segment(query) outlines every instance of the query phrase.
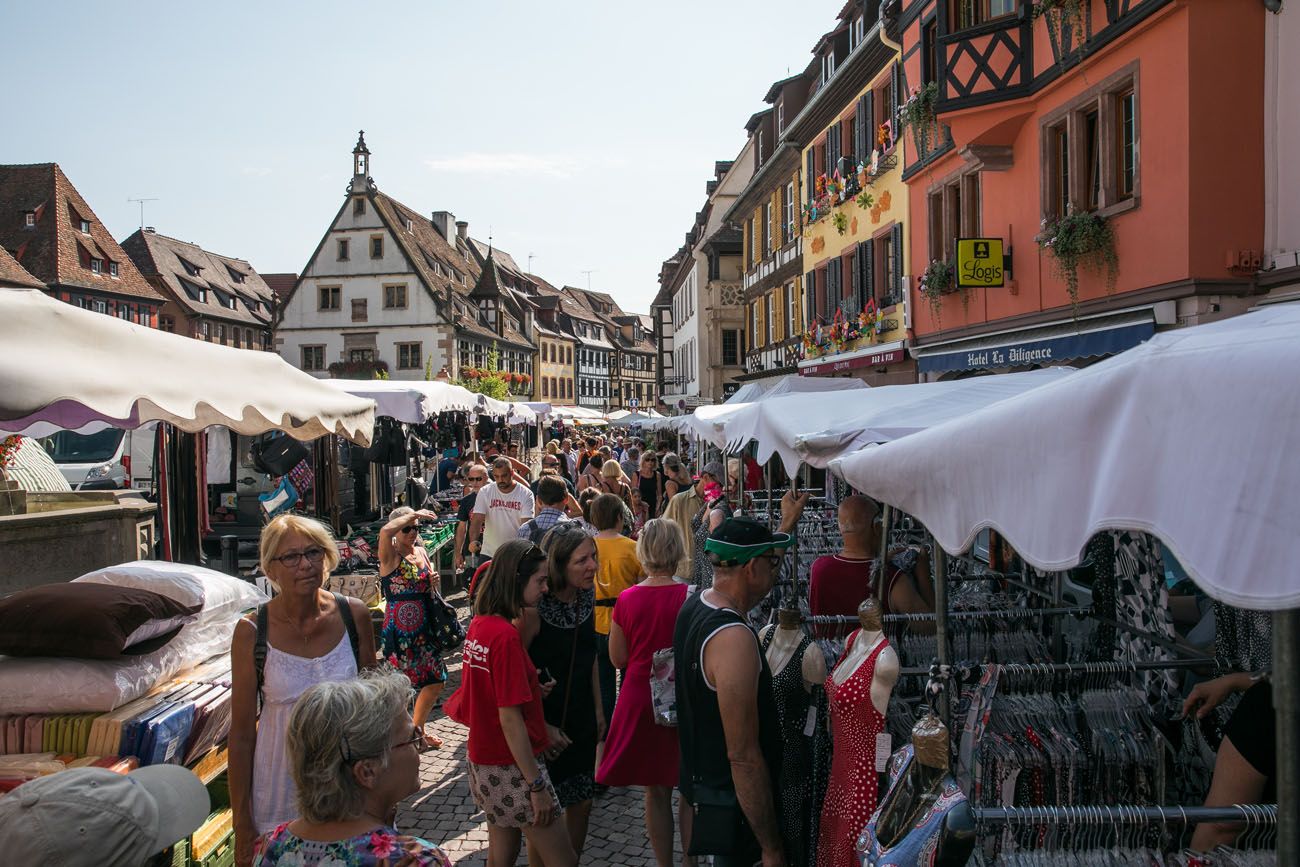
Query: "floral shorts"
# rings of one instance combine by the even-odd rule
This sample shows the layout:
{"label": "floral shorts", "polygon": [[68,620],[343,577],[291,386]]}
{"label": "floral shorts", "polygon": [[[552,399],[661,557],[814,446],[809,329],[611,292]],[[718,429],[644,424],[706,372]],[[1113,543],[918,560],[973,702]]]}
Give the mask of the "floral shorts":
{"label": "floral shorts", "polygon": [[[469,786],[475,802],[484,813],[487,822],[498,827],[523,828],[533,823],[533,813],[528,784],[516,765],[495,766],[474,764],[469,762]],[[556,816],[562,815],[563,811],[545,765],[539,757],[538,764],[542,775],[545,779],[546,790],[556,804]]]}

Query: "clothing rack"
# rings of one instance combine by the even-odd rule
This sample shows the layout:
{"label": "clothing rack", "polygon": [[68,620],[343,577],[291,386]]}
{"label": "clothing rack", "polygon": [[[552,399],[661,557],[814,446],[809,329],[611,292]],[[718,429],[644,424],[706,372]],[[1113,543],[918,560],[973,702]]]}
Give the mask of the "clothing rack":
{"label": "clothing rack", "polygon": [[[1074,674],[1134,673],[1140,671],[1158,671],[1200,667],[1214,664],[1214,659],[1209,657],[1172,660],[1089,662],[1077,663],[1012,663],[992,664],[1003,672],[1013,674],[1030,673],[1053,674],[1059,673]],[[900,675],[909,676],[931,675],[931,668],[913,667],[903,669]]]}
{"label": "clothing rack", "polygon": [[[1092,608],[1084,606],[1035,609],[992,609],[950,612],[948,616],[955,619],[992,617],[1011,619],[1069,615],[1082,616],[1089,614]],[[819,624],[831,624],[854,623],[860,619],[855,615],[807,615],[802,618],[804,623]],[[894,622],[933,621],[938,616],[930,611],[919,613],[902,613],[883,615],[883,622]]]}
{"label": "clothing rack", "polygon": [[989,807],[970,807],[972,815],[978,823],[1020,823],[1029,824],[1067,821],[1081,823],[1130,824],[1146,824],[1150,823],[1177,824],[1241,822],[1255,824],[1276,823],[1278,805],[1236,805],[1220,807],[1145,806],[1120,804],[1116,805],[1071,806]]}

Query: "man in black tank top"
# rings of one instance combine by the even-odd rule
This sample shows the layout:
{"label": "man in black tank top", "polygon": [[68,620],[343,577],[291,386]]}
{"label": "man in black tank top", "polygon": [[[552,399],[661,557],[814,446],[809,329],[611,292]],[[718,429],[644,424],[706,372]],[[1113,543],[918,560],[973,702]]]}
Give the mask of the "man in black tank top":
{"label": "man in black tank top", "polygon": [[689,848],[692,854],[714,854],[716,867],[761,864],[770,867],[787,863],[777,821],[775,771],[780,765],[781,748],[770,670],[744,615],[772,590],[783,554],[793,541],[787,532],[796,525],[808,497],[790,493],[783,499],[781,532],[775,534],[749,518],[726,519],[711,535],[704,546],[714,565],[714,588],[688,596],[677,618],[674,635],[680,764],[679,786],[683,796],[693,807],[695,821]]}

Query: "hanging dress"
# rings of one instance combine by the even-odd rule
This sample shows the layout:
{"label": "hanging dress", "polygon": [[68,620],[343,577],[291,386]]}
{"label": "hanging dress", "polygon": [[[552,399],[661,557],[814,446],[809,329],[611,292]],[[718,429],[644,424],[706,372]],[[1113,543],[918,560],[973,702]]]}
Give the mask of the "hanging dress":
{"label": "hanging dress", "polygon": [[402,557],[397,568],[381,578],[381,590],[386,601],[385,616],[381,632],[382,653],[386,662],[406,674],[415,689],[446,682],[447,670],[441,658],[441,646],[436,642],[433,625],[427,613],[433,587],[433,578],[426,561],[418,565]]}
{"label": "hanging dress", "polygon": [[527,650],[538,669],[546,668],[555,680],[555,686],[543,702],[546,723],[561,729],[572,742],[566,750],[546,765],[562,806],[566,808],[594,797],[595,754],[597,742],[596,705],[592,674],[596,652],[594,621],[594,589],[579,590],[573,604],[567,604],[548,592],[544,593],[536,605],[541,627]]}
{"label": "hanging dress", "polygon": [[[825,682],[834,744],[830,783],[823,805],[817,852],[817,867],[858,867],[853,844],[876,809],[878,798],[878,775],[876,769],[876,737],[884,730],[885,720],[872,701],[871,688],[877,659],[889,642],[882,638],[844,683],[836,683],[833,671]],[[843,664],[860,633],[860,629],[853,632],[846,643],[845,655],[837,666]]]}
{"label": "hanging dress", "polygon": [[712,587],[714,575],[712,563],[704,547],[710,532],[708,519],[713,510],[720,509],[727,515],[732,511],[725,497],[715,500],[712,506],[703,507],[692,517],[690,523],[693,547],[691,584],[701,592]]}
{"label": "hanging dress", "polygon": [[[811,827],[812,814],[807,808],[808,795],[813,778],[813,761],[812,738],[805,732],[809,707],[815,706],[814,697],[805,688],[801,662],[805,651],[821,652],[805,634],[782,671],[773,675],[772,690],[775,698],[778,727],[784,748],[778,778],[782,781],[778,822],[791,867],[806,867],[816,852]],[[774,627],[761,639],[760,649],[765,656],[776,632]]]}

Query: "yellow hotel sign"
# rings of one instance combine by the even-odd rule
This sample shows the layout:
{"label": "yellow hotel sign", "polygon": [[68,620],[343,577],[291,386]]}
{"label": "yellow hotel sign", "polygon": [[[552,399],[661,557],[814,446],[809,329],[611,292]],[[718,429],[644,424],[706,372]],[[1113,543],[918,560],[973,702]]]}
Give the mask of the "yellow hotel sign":
{"label": "yellow hotel sign", "polygon": [[956,241],[956,284],[958,289],[985,287],[1000,287],[1005,286],[1003,238],[963,238]]}

